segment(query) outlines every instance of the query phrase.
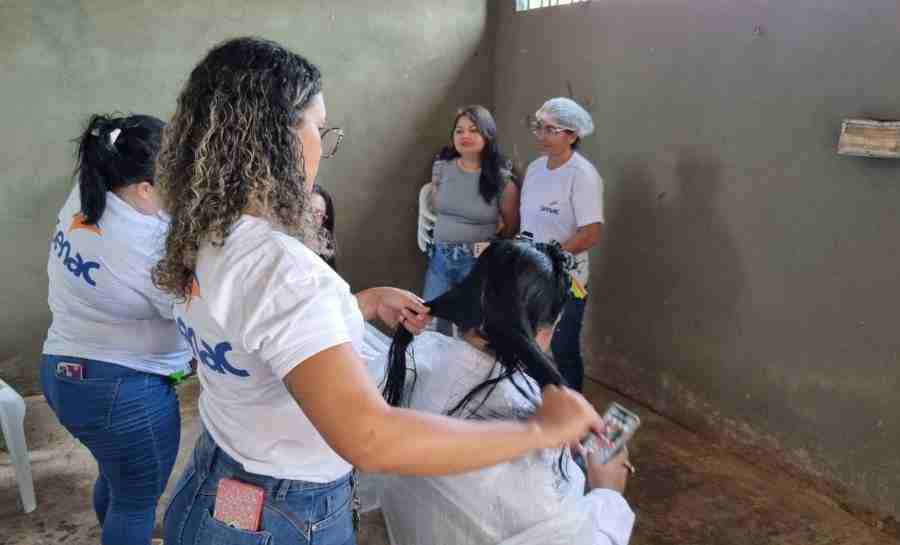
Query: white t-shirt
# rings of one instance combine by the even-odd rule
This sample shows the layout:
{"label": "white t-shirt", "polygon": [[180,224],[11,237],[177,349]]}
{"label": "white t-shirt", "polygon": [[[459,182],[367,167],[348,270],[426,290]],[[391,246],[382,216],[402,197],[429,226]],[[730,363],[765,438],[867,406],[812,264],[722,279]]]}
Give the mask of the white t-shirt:
{"label": "white t-shirt", "polygon": [[174,306],[179,328],[194,350],[202,386],[199,408],[205,426],[220,447],[248,471],[273,477],[323,483],[332,481],[348,473],[352,467],[329,447],[295,401],[282,381],[292,369],[323,350],[349,342],[360,350],[365,322],[347,283],[301,242],[275,229],[268,221],[244,215],[234,225],[222,248],[205,243],[199,252],[191,298]]}
{"label": "white t-shirt", "polygon": [[[548,156],[542,156],[530,164],[526,172],[521,193],[521,230],[531,232],[536,242],[558,241],[561,245],[583,226],[604,221],[602,200],[603,182],[595,167],[577,151],[565,164],[551,170],[547,168]],[[589,273],[588,252],[583,252],[575,256],[578,265],[573,274],[583,286],[587,285]]]}
{"label": "white t-shirt", "polygon": [[[519,537],[528,543],[549,543],[548,539],[530,540],[526,536],[549,533],[557,540],[572,545],[627,544],[636,517],[621,493],[607,489],[596,489],[585,495],[585,475],[569,455],[564,458],[565,475],[559,471],[559,448],[535,451],[512,461],[461,474],[441,477],[392,477],[386,480],[382,506],[392,536],[415,536],[415,539],[397,539],[398,543],[497,543]],[[446,415],[475,387],[487,380],[498,378],[501,368],[494,358],[463,341],[432,332],[426,332],[416,337],[407,354],[414,356],[416,375],[409,406],[413,409]],[[461,417],[476,409],[476,418],[521,418],[533,412],[536,408],[507,378],[480,393],[466,405]],[[527,375],[516,373],[514,378],[518,385],[539,401],[541,395],[537,384]],[[424,485],[430,488],[442,498],[428,506],[409,494],[410,488],[421,491]]]}
{"label": "white t-shirt", "polygon": [[49,278],[48,301],[53,317],[43,348],[45,354],[78,357],[114,363],[140,371],[164,375],[186,370],[190,359],[189,349],[178,333],[172,314],[173,299],[153,285],[150,271],[162,255],[168,223],[159,217],[142,214],[111,192],[106,192],[107,203],[103,216],[96,225],[85,225],[80,210],[80,193],[77,184],[61,209],[51,242],[47,269]]}

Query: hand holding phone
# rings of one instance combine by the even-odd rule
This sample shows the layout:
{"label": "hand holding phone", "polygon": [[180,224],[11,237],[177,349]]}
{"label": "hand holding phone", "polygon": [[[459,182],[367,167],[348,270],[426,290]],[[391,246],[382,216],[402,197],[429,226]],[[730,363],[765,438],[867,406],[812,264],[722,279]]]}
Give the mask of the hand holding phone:
{"label": "hand holding phone", "polygon": [[601,489],[605,489],[614,490],[623,495],[629,474],[629,470],[625,464],[628,456],[627,447],[625,447],[606,463],[601,463],[595,458],[598,454],[586,454],[586,474],[588,490]]}
{"label": "hand holding phone", "polygon": [[595,456],[595,460],[602,464],[606,464],[611,459],[622,449],[640,425],[640,420],[638,416],[617,403],[613,402],[603,416],[605,430],[601,437],[591,434],[582,444],[585,450],[590,454]]}

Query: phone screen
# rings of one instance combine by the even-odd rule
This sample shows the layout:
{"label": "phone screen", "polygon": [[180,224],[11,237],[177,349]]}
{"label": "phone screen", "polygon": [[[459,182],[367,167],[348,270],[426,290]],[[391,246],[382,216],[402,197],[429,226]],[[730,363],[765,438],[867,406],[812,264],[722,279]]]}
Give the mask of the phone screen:
{"label": "phone screen", "polygon": [[592,434],[584,445],[589,452],[596,452],[601,463],[605,463],[615,456],[627,442],[640,425],[640,419],[636,414],[626,409],[617,403],[612,403],[603,417],[606,428],[604,435],[599,439]]}

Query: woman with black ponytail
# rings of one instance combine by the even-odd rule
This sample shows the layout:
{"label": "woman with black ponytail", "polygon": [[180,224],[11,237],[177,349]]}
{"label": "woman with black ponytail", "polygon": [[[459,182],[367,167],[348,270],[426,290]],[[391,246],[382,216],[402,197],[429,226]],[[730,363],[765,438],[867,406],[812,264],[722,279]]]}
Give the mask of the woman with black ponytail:
{"label": "woman with black ponytail", "polygon": [[77,183],[59,213],[48,260],[49,304],[53,318],[43,349],[41,379],[44,394],[63,426],[87,447],[97,460],[99,471],[93,494],[94,508],[101,526],[103,545],[149,545],[157,504],[171,473],[178,450],[180,434],[180,414],[173,384],[189,370],[189,351],[173,319],[173,298],[153,286],[150,271],[161,255],[168,225],[154,186],[156,157],[160,147],[164,123],[155,117],[140,115],[117,117],[93,115],[78,140]]}
{"label": "woman with black ponytail", "polygon": [[[541,389],[549,385],[565,385],[565,380],[547,353],[554,328],[567,300],[569,284],[565,254],[556,246],[520,241],[497,241],[487,248],[463,283],[427,304],[433,315],[457,324],[464,337],[459,340],[428,331],[415,339],[407,332],[398,329],[389,352],[384,395],[390,404],[470,419],[525,419],[541,404]],[[381,504],[395,545],[445,543],[532,543],[625,544],[629,540],[635,516],[622,496],[627,473],[625,451],[605,465],[587,460],[588,476],[575,464],[567,448],[538,451],[517,460],[470,473],[421,481],[408,477],[391,477],[386,482]],[[585,481],[590,492],[585,496]]]}

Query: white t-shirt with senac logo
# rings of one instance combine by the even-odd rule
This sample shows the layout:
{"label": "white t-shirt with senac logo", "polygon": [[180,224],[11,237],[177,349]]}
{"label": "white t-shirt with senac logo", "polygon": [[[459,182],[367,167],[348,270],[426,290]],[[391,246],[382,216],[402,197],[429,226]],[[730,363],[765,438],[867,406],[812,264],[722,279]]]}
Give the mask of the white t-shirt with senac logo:
{"label": "white t-shirt with senac logo", "polygon": [[299,364],[323,350],[349,342],[360,350],[364,331],[364,320],[347,283],[301,242],[275,229],[268,221],[244,215],[234,225],[222,248],[207,244],[200,248],[191,296],[174,308],[178,327],[194,351],[202,387],[199,408],[205,426],[220,447],[250,472],[280,478],[322,483],[332,481],[348,473],[352,467],[327,445],[282,382],[286,375]]}
{"label": "white t-shirt with senac logo", "polygon": [[111,192],[107,192],[105,212],[97,223],[89,226],[80,210],[80,191],[76,184],[59,213],[51,241],[47,269],[49,282],[48,301],[53,317],[43,348],[44,354],[77,357],[108,362],[151,374],[166,375],[188,369],[189,351],[177,332],[173,316],[173,298],[153,285],[150,272],[163,253],[168,222],[159,217],[142,214]]}
{"label": "white t-shirt with senac logo", "polygon": [[[604,221],[602,200],[603,180],[590,162],[576,151],[566,163],[552,170],[547,168],[548,157],[543,156],[531,163],[526,172],[521,193],[521,230],[531,232],[536,242],[547,242],[556,241],[562,244],[576,233],[579,227]],[[577,269],[572,273],[582,285],[586,287],[589,273],[588,252],[576,254]]]}

